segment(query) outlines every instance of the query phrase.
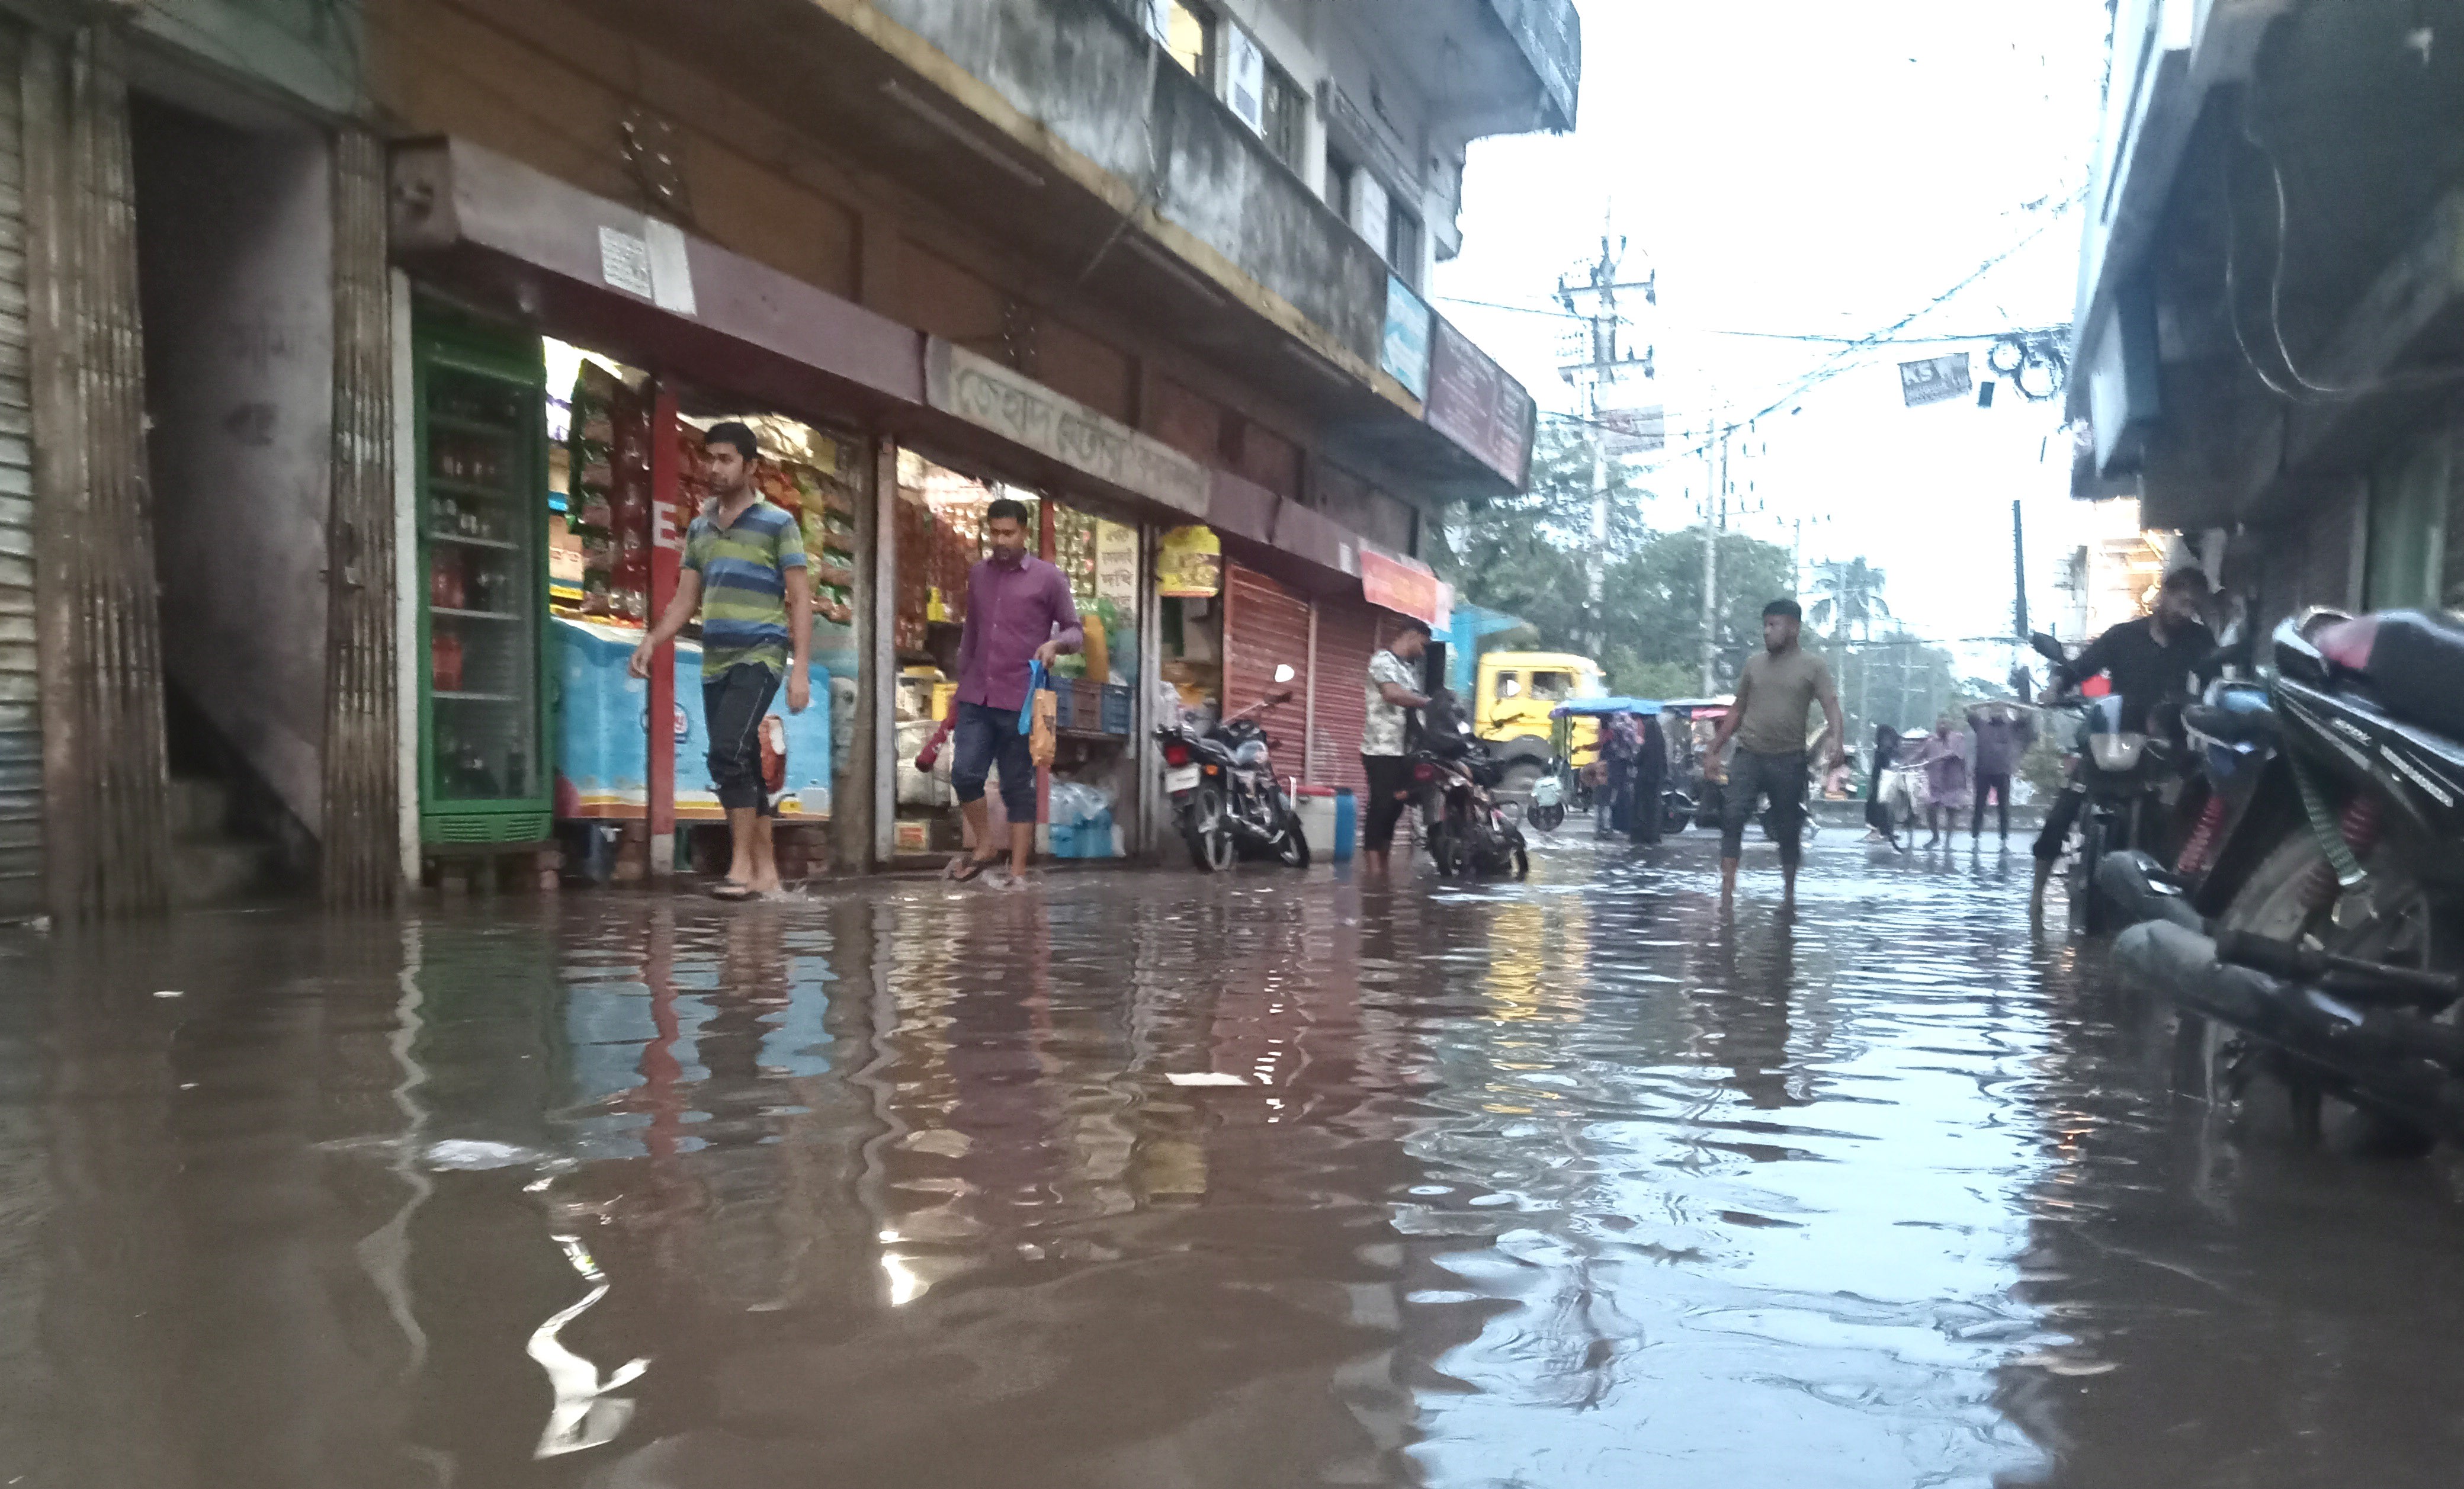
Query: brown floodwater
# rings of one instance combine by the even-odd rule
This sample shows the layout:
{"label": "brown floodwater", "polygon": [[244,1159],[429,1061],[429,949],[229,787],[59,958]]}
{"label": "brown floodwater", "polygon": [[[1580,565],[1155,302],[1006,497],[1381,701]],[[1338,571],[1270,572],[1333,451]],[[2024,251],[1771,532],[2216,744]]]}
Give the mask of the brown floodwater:
{"label": "brown floodwater", "polygon": [[1426,1486],[2451,1485],[2464,1457],[2464,1211],[2446,1163],[2363,1163],[2229,1130],[2167,1092],[2168,1025],[2077,946],[2029,933],[2024,857],[1875,857],[1825,835],[1790,918],[1757,855],[1733,918],[1718,913],[1706,843],[1682,841],[1652,860],[1573,842],[1547,849],[1528,885],[1364,888],[1326,873],[1085,872],[1014,895],[896,881],[754,908],[615,893],[425,905],[400,919],[332,920],[296,909],[195,916],[94,940],[0,931],[0,1483],[65,1489],[387,1486]]}

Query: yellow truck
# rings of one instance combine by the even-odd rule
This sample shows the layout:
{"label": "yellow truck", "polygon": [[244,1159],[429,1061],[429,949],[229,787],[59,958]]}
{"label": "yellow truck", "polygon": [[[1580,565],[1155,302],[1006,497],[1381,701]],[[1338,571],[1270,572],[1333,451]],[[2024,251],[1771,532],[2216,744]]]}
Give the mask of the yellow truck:
{"label": "yellow truck", "polygon": [[[1551,710],[1565,701],[1607,696],[1603,673],[1594,659],[1568,653],[1496,651],[1480,656],[1477,668],[1474,729],[1505,765],[1504,792],[1526,795],[1555,756]],[[1578,769],[1597,757],[1599,724],[1595,718],[1568,720],[1570,764]]]}

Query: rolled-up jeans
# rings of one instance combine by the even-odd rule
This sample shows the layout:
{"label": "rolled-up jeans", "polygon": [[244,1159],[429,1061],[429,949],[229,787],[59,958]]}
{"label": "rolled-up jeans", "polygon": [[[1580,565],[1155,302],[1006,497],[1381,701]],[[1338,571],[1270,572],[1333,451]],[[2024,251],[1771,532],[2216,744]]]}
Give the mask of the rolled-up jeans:
{"label": "rolled-up jeans", "polygon": [[1018,732],[1019,710],[959,701],[955,730],[952,784],[961,805],[983,799],[988,776],[998,765],[1004,814],[1011,824],[1034,824],[1037,814],[1037,770],[1033,762],[1030,737]]}
{"label": "rolled-up jeans", "polygon": [[781,683],[781,673],[760,663],[746,661],[704,680],[705,719],[709,732],[708,765],[719,802],[727,811],[750,809],[760,815],[773,815],[763,772],[759,731]]}
{"label": "rolled-up jeans", "polygon": [[1782,864],[1793,867],[1801,856],[1800,830],[1808,788],[1808,756],[1802,750],[1784,754],[1762,754],[1740,747],[1734,751],[1723,794],[1722,858],[1732,860],[1741,856],[1743,834],[1759,799],[1767,795],[1772,809],[1772,829],[1778,840]]}

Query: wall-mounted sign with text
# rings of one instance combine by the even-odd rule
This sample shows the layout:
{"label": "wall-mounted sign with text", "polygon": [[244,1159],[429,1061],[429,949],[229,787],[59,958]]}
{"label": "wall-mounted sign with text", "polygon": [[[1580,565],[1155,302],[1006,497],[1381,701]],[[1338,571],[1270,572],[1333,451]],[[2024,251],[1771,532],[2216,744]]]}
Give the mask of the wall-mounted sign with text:
{"label": "wall-mounted sign with text", "polygon": [[1207,468],[1161,442],[1131,428],[1008,367],[935,337],[928,345],[926,389],[928,404],[1080,471],[1189,515],[1203,516],[1209,509],[1211,481]]}
{"label": "wall-mounted sign with text", "polygon": [[1427,399],[1432,315],[1430,307],[1399,278],[1389,274],[1380,365],[1418,399]]}
{"label": "wall-mounted sign with text", "polygon": [[1429,389],[1424,402],[1424,420],[1520,490],[1528,480],[1537,406],[1526,389],[1444,318],[1433,318]]}

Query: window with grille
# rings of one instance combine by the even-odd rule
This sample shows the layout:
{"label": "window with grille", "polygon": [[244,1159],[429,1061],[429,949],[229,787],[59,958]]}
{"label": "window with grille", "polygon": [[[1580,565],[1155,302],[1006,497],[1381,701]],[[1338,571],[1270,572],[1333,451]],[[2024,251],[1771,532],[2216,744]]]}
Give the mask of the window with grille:
{"label": "window with grille", "polygon": [[1270,61],[1265,68],[1265,141],[1271,152],[1296,171],[1301,169],[1306,145],[1308,97],[1292,78]]}
{"label": "window with grille", "polygon": [[1390,266],[1397,276],[1416,291],[1419,287],[1421,249],[1421,226],[1419,220],[1397,208],[1390,211],[1385,253]]}

